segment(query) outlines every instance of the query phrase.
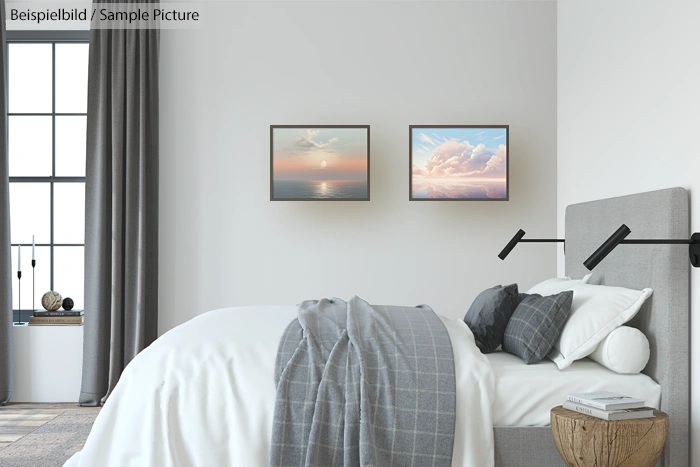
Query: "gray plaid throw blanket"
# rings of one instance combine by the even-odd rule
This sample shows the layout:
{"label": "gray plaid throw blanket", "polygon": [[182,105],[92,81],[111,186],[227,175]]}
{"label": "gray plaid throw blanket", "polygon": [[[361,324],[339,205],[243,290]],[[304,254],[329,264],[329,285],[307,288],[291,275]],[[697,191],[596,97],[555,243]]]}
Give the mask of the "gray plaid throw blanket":
{"label": "gray plaid throw blanket", "polygon": [[367,467],[395,467],[413,466],[450,467],[454,436],[456,395],[454,363],[451,342],[442,322],[429,307],[373,306],[354,296],[348,303],[338,299],[302,302],[298,310],[298,318],[289,325],[280,342],[276,364],[277,394],[274,413],[270,466]]}

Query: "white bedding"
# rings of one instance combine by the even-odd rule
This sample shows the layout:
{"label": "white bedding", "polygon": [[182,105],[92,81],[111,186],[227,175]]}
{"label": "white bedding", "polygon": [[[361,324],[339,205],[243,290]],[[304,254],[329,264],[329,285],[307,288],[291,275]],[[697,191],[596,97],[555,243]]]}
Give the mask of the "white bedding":
{"label": "white bedding", "polygon": [[[267,466],[275,395],[273,374],[277,347],[284,329],[296,315],[296,306],[286,307],[245,307],[217,310],[202,315],[166,333],[147,349],[139,354],[125,370],[120,381],[97,418],[83,450],[65,464],[70,467],[187,466]],[[463,321],[442,318],[453,344],[457,383],[456,425],[452,467],[488,467],[494,465],[492,410],[495,379],[487,358],[477,350],[471,333]]]}
{"label": "white bedding", "polygon": [[569,393],[578,392],[611,391],[643,399],[649,407],[659,408],[660,400],[660,386],[649,377],[643,374],[631,375],[618,374],[587,358],[575,362],[565,370],[559,370],[554,362],[546,358],[539,363],[528,365],[516,356],[501,351],[487,355],[496,376],[496,399],[493,412],[494,426],[544,426],[550,424],[550,409],[561,404]]}

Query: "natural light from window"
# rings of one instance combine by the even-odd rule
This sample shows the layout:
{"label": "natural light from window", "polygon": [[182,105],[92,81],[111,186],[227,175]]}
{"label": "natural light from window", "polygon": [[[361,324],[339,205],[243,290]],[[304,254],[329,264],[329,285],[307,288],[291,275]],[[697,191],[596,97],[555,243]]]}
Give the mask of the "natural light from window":
{"label": "natural light from window", "polygon": [[[34,308],[41,308],[41,297],[46,291],[53,290],[74,300],[76,309],[84,309],[84,276],[85,185],[88,54],[87,42],[53,41],[8,41],[8,134],[13,285],[13,310],[26,310],[27,314]],[[22,245],[22,284],[20,297],[17,276],[17,250]],[[32,298],[32,235],[36,244],[35,292]]]}

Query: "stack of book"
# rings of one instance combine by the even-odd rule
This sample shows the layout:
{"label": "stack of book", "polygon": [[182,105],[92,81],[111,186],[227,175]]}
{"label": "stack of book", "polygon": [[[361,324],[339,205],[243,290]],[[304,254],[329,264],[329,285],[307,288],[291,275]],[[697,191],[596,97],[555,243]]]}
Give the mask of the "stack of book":
{"label": "stack of book", "polygon": [[645,406],[645,401],[640,399],[630,397],[611,392],[590,392],[588,393],[575,393],[567,395],[567,401],[564,402],[563,408],[598,418],[611,421],[636,419],[645,418],[654,418],[653,409]]}
{"label": "stack of book", "polygon": [[64,310],[54,311],[36,310],[29,319],[29,325],[83,325],[83,310],[76,310],[66,311]]}

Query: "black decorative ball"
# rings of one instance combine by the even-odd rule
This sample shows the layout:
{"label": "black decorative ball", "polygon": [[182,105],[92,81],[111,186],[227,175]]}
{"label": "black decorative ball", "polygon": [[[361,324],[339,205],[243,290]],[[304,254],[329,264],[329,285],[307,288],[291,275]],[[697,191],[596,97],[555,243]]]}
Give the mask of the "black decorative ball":
{"label": "black decorative ball", "polygon": [[62,305],[63,309],[67,311],[71,310],[74,306],[74,302],[72,298],[68,297],[67,297],[63,300]]}

